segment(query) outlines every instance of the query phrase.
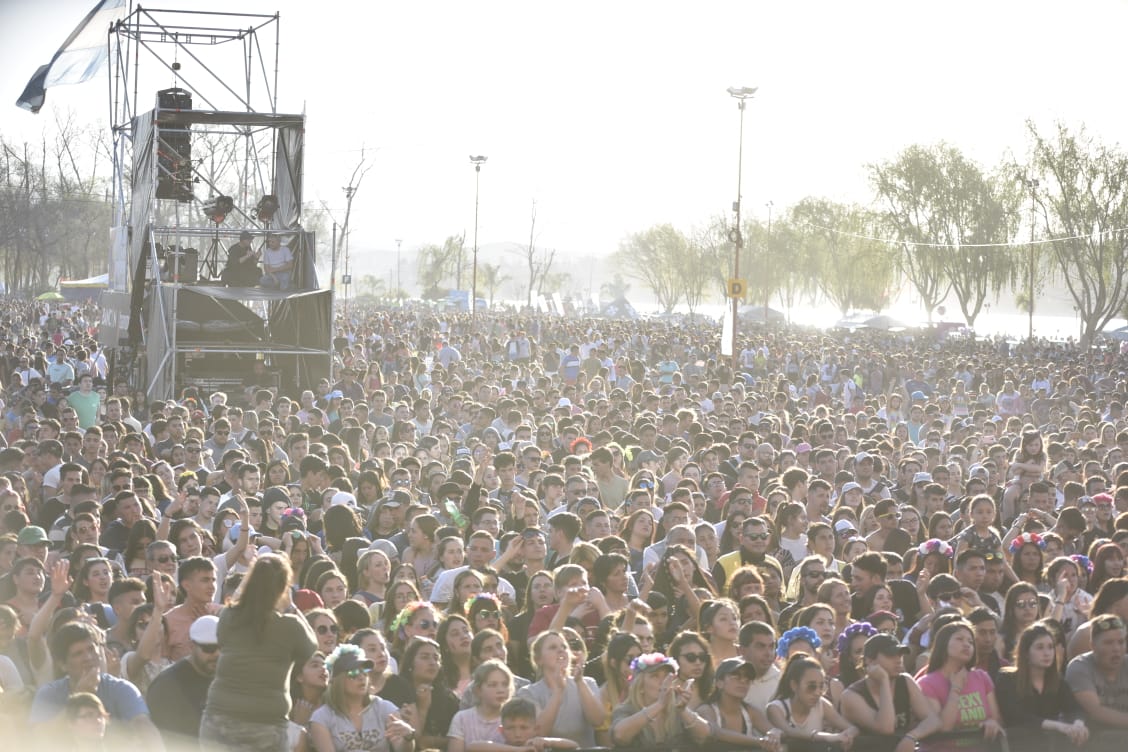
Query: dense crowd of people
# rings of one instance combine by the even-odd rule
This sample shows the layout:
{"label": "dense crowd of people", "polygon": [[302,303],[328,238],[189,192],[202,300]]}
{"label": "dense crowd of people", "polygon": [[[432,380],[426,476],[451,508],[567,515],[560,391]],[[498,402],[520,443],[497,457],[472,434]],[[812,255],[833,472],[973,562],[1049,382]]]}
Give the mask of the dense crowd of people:
{"label": "dense crowd of people", "polygon": [[1112,749],[1128,723],[1128,435],[1126,357],[1116,347],[775,328],[745,330],[736,363],[718,353],[720,328],[709,322],[581,319],[512,314],[440,314],[428,309],[350,308],[337,314],[332,376],[281,394],[250,373],[243,390],[209,394],[188,387],[173,400],[153,400],[110,368],[97,339],[98,307],[6,302],[0,306],[2,429],[0,468],[0,716],[6,736],[53,748],[503,752],[602,747],[828,750],[988,749],[1006,739],[1042,749]]}

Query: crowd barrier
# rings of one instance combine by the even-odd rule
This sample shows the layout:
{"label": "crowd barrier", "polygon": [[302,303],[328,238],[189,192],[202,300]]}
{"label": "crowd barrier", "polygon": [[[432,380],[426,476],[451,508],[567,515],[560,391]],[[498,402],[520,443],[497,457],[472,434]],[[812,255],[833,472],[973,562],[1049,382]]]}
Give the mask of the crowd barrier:
{"label": "crowd barrier", "polygon": [[[917,752],[1122,752],[1128,748],[1128,735],[1122,732],[1106,731],[1092,733],[1088,742],[1082,746],[1074,746],[1065,735],[1054,732],[1013,728],[993,740],[986,740],[980,731],[952,732],[932,735],[917,745]],[[746,752],[751,748],[727,744],[706,742],[702,745],[690,743],[666,745],[646,745],[645,752]],[[862,734],[854,740],[848,752],[892,752],[901,740],[901,736]],[[785,744],[786,752],[843,752],[841,745],[793,740]],[[623,752],[642,749],[640,747],[584,747],[578,752]]]}

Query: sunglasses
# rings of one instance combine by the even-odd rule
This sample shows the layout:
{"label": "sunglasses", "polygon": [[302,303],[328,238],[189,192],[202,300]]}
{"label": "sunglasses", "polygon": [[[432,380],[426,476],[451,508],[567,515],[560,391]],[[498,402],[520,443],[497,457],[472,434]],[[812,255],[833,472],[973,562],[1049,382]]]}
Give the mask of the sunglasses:
{"label": "sunglasses", "polygon": [[416,628],[423,630],[427,630],[438,627],[438,622],[428,619],[423,619],[416,624]]}
{"label": "sunglasses", "polygon": [[743,533],[743,538],[751,541],[766,540],[770,538],[770,533]]}
{"label": "sunglasses", "polygon": [[877,519],[901,519],[901,512],[889,512],[881,515],[877,515]]}
{"label": "sunglasses", "polygon": [[570,649],[574,652],[582,652],[586,649],[584,643],[580,640],[573,639],[568,641],[568,645]]}
{"label": "sunglasses", "polygon": [[678,659],[679,662],[698,663],[705,663],[708,659],[708,655],[703,652],[688,652],[686,653],[682,653]]}
{"label": "sunglasses", "polygon": [[1039,602],[1036,598],[1032,600],[1015,600],[1015,608],[1025,608],[1023,609],[1038,608],[1039,606]]}
{"label": "sunglasses", "polygon": [[318,635],[339,634],[339,627],[335,624],[327,625],[323,624],[316,627],[316,631]]}
{"label": "sunglasses", "polygon": [[156,558],[156,561],[161,564],[175,563],[179,559],[174,555],[161,555]]}
{"label": "sunglasses", "polygon": [[482,610],[477,612],[477,616],[482,618],[491,619],[500,619],[500,612],[496,610]]}
{"label": "sunglasses", "polygon": [[827,685],[825,682],[820,682],[812,681],[804,684],[803,689],[807,691],[812,691],[825,692]]}
{"label": "sunglasses", "polygon": [[637,488],[647,490],[651,490],[655,487],[652,481],[647,480],[643,480],[639,482]]}
{"label": "sunglasses", "polygon": [[811,571],[804,573],[805,577],[817,579],[824,579],[827,575],[825,571]]}
{"label": "sunglasses", "polygon": [[198,453],[202,450],[201,449],[200,447],[187,447],[185,448],[188,453]]}
{"label": "sunglasses", "polygon": [[362,676],[366,676],[370,673],[371,669],[365,668],[355,668],[347,671],[346,676],[353,679],[358,678]]}
{"label": "sunglasses", "polygon": [[1110,618],[1100,618],[1096,619],[1091,622],[1091,630],[1094,635],[1115,629],[1120,630],[1126,630],[1125,622],[1119,617],[1114,617]]}
{"label": "sunglasses", "polygon": [[206,654],[213,654],[218,651],[220,646],[216,644],[206,644],[194,643],[200,650]]}

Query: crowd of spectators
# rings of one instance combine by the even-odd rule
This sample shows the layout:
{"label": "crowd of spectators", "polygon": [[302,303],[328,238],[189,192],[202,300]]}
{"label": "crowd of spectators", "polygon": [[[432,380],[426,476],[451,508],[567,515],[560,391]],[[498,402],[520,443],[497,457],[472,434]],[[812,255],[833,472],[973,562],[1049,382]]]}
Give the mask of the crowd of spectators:
{"label": "crowd of spectators", "polygon": [[610,320],[350,307],[336,316],[332,377],[278,391],[249,374],[244,389],[152,400],[97,345],[98,308],[0,304],[2,411],[0,469],[0,727],[49,748],[496,752],[603,747],[828,750],[987,749],[1005,739],[1040,749],[1119,749],[1118,732],[1128,728],[1128,435],[1126,357],[1119,347],[766,327],[744,331],[737,361],[719,355],[719,326],[702,321]]}

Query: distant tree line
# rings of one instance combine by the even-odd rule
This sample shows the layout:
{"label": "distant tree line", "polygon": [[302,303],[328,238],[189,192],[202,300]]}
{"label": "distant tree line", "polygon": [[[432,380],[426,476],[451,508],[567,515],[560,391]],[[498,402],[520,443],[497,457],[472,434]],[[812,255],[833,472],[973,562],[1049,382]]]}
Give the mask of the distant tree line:
{"label": "distant tree line", "polygon": [[[743,221],[740,277],[746,280],[748,302],[791,308],[805,301],[828,300],[844,315],[852,310],[880,310],[889,304],[905,281],[913,287],[930,317],[951,292],[966,322],[972,327],[990,299],[1012,293],[1020,307],[1029,306],[1032,269],[1035,310],[1039,293],[1051,281],[1063,282],[1075,302],[1087,341],[1128,306],[1128,152],[1060,124],[1047,134],[1027,122],[1028,144],[1024,159],[1007,158],[987,169],[948,144],[910,146],[891,160],[866,166],[875,197],[868,207],[808,197],[779,213],[768,225],[754,218]],[[703,301],[721,298],[733,273],[735,229],[728,218],[720,216],[686,232],[665,223],[628,235],[614,257],[619,268],[645,286],[667,313],[683,302],[692,313]]]}

